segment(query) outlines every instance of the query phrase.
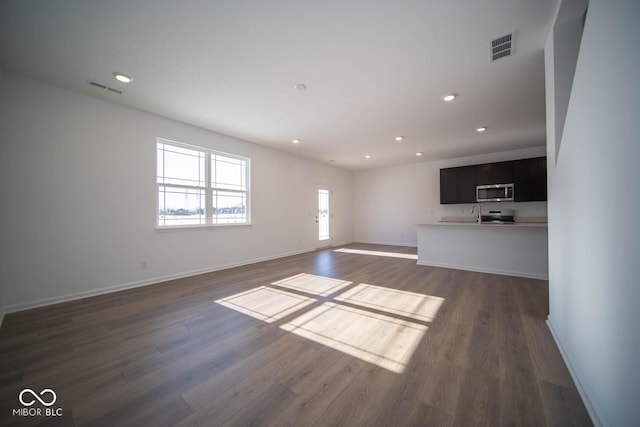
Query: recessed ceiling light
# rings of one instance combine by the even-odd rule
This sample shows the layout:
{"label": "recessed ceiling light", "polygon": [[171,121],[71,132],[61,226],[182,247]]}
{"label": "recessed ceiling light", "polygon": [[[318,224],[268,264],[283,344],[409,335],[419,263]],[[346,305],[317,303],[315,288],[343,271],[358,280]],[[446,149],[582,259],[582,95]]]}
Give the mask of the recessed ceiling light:
{"label": "recessed ceiling light", "polygon": [[303,91],[306,90],[307,86],[306,85],[302,83],[299,83],[294,85],[294,88],[299,91]]}
{"label": "recessed ceiling light", "polygon": [[453,101],[456,97],[458,95],[452,94],[448,94],[442,97],[443,101],[448,102]]}
{"label": "recessed ceiling light", "polygon": [[299,139],[293,139],[292,142],[294,144],[298,144],[302,141]]}
{"label": "recessed ceiling light", "polygon": [[396,141],[400,141],[404,140],[404,136],[396,136],[395,139]]}
{"label": "recessed ceiling light", "polygon": [[366,155],[365,156],[366,159],[370,159],[372,156],[368,154]]}
{"label": "recessed ceiling light", "polygon": [[484,132],[489,128],[486,126],[482,126],[475,129],[477,130],[475,131],[480,132]]}
{"label": "recessed ceiling light", "polygon": [[129,83],[133,81],[133,78],[125,74],[117,72],[113,72],[115,73],[112,73],[115,79],[121,82],[125,83]]}
{"label": "recessed ceiling light", "polygon": [[415,155],[418,156],[418,157],[423,155],[423,152],[416,152]]}

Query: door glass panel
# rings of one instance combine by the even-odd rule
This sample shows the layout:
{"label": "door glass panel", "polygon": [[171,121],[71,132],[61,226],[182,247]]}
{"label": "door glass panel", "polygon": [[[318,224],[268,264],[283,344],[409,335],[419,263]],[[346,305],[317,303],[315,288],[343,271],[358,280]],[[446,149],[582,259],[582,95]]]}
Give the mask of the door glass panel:
{"label": "door glass panel", "polygon": [[317,216],[318,222],[318,230],[319,234],[318,237],[320,241],[324,240],[328,240],[330,238],[329,221],[329,190],[323,189],[318,189],[318,212]]}

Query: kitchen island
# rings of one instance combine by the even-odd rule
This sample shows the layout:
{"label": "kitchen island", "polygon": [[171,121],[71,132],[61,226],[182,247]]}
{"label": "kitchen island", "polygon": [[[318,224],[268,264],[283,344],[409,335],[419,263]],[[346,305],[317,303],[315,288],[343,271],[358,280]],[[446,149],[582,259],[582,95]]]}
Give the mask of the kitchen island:
{"label": "kitchen island", "polygon": [[418,265],[425,265],[539,279],[548,279],[548,249],[547,224],[538,222],[527,223],[503,224],[449,221],[451,222],[434,222],[417,225]]}

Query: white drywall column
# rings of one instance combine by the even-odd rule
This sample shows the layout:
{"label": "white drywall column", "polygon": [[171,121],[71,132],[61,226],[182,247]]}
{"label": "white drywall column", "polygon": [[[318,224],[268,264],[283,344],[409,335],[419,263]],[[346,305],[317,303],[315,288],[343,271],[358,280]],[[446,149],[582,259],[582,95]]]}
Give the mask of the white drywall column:
{"label": "white drywall column", "polygon": [[547,78],[557,77],[546,85],[555,89],[547,94],[547,108],[552,110],[562,104],[566,91],[570,91],[563,131],[557,132],[557,120],[547,124],[549,158],[557,152],[555,162],[549,161],[549,226],[550,326],[595,424],[605,426],[636,426],[640,417],[640,405],[636,402],[640,392],[640,340],[637,330],[640,320],[638,305],[640,298],[640,170],[640,131],[638,127],[638,115],[640,111],[640,51],[637,46],[640,39],[640,2],[633,0],[592,0],[589,4],[572,86],[567,88],[568,80],[556,78],[563,73],[563,55],[558,49],[575,36],[568,26],[552,33],[547,44],[546,58],[552,57],[554,61],[547,61]]}

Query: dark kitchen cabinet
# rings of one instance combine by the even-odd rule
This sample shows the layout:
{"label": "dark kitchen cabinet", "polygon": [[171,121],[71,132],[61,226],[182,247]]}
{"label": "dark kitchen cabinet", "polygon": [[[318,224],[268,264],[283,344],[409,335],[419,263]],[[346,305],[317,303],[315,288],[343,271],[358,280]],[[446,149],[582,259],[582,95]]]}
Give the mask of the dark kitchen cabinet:
{"label": "dark kitchen cabinet", "polygon": [[476,203],[476,171],[477,167],[474,165],[472,166],[466,166],[458,168],[458,203]]}
{"label": "dark kitchen cabinet", "polygon": [[509,161],[507,162],[500,162],[477,165],[477,176],[476,185],[504,184],[513,183],[513,162]]}
{"label": "dark kitchen cabinet", "polygon": [[518,202],[537,201],[547,201],[546,157],[519,160],[441,169],[440,174],[440,204],[476,203],[476,185],[502,184],[514,183],[514,201]]}
{"label": "dark kitchen cabinet", "polygon": [[458,177],[457,168],[449,168],[445,169],[440,169],[440,204],[453,204],[457,203],[458,197]]}
{"label": "dark kitchen cabinet", "polygon": [[440,169],[440,204],[470,203],[474,203],[476,200],[475,186],[476,188],[476,166],[470,166]]}
{"label": "dark kitchen cabinet", "polygon": [[547,201],[547,185],[546,162],[546,157],[538,157],[529,159],[517,160],[513,162],[514,192],[514,200],[517,202],[534,201]]}

